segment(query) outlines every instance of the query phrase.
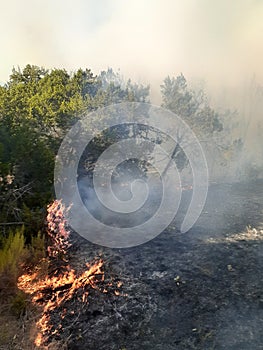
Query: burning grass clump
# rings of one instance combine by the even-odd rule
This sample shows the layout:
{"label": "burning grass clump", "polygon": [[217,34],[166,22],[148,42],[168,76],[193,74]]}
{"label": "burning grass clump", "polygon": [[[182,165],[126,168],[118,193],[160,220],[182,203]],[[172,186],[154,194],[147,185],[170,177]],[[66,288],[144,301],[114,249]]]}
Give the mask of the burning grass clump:
{"label": "burning grass clump", "polygon": [[[55,337],[56,340],[66,339],[70,334],[70,328],[74,326],[82,310],[86,308],[88,304],[88,298],[91,290],[93,289],[103,293],[107,293],[104,284],[103,260],[95,261],[92,265],[87,265],[85,270],[82,274],[78,274],[68,266],[68,271],[58,276],[49,277],[47,275],[45,279],[39,279],[37,272],[20,276],[18,283],[19,288],[26,293],[31,295],[31,299],[33,303],[42,307],[42,314],[37,323],[39,332],[35,340],[36,346],[40,346]],[[67,316],[74,322],[63,328],[63,321]]]}
{"label": "burning grass clump", "polygon": [[35,339],[35,345],[38,347],[44,346],[53,342],[67,342],[71,336],[71,332],[77,327],[78,321],[82,314],[90,308],[90,296],[96,293],[96,300],[98,301],[102,295],[112,291],[112,295],[117,296],[121,295],[120,288],[122,284],[119,282],[106,282],[103,269],[104,265],[103,260],[98,258],[91,263],[82,268],[82,272],[78,273],[69,265],[69,248],[71,245],[69,241],[69,231],[66,226],[66,221],[64,215],[66,209],[60,201],[56,200],[48,207],[47,224],[47,228],[49,239],[49,244],[47,249],[48,257],[46,260],[48,264],[47,274],[43,276],[42,268],[39,265],[19,277],[17,285],[20,290],[29,295],[33,304],[40,307],[41,315],[36,324],[39,331]]}
{"label": "burning grass clump", "polygon": [[66,227],[66,222],[65,215],[66,209],[61,200],[56,200],[48,206],[47,210],[48,214],[47,215],[47,231],[49,238],[50,244],[47,249],[49,257],[58,258],[62,260],[66,258],[67,253],[70,246],[69,237],[69,231]]}

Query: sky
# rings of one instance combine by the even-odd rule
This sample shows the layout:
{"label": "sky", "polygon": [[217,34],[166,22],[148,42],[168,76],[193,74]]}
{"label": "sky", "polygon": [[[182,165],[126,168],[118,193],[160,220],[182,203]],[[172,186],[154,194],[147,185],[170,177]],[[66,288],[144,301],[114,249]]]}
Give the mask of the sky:
{"label": "sky", "polygon": [[263,82],[263,0],[136,0],[131,1],[119,0],[0,0],[0,83],[7,81],[13,67],[23,67],[28,63],[51,68],[63,67],[70,71],[80,68],[90,68],[96,73],[111,67],[120,71],[126,77],[138,82],[151,84],[151,94],[157,102],[161,82],[167,75],[176,76],[182,72],[193,85],[205,85],[212,95],[221,91],[227,96],[229,91],[236,91],[255,76],[258,82]]}

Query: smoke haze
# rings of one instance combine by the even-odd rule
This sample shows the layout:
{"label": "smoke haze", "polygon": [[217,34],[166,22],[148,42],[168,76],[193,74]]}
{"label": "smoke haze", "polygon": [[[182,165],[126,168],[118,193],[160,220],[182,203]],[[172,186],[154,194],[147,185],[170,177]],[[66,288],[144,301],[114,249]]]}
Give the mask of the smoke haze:
{"label": "smoke haze", "polygon": [[191,0],[184,2],[152,0],[125,2],[120,0],[97,2],[93,0],[60,1],[38,1],[28,0],[24,2],[14,1],[2,2],[1,21],[1,81],[7,79],[12,66],[30,63],[51,67],[63,67],[70,69],[89,66],[97,72],[109,66],[120,70],[126,75],[134,79],[149,82],[158,90],[158,85],[167,74],[175,75],[183,72],[187,78],[195,80],[205,80],[211,88],[226,87],[235,88],[255,74],[257,78],[262,81],[263,77],[262,59],[263,55],[263,2],[256,0],[223,1]]}
{"label": "smoke haze", "polygon": [[94,0],[40,1],[27,0],[22,2],[15,0],[5,2],[1,0],[0,24],[1,34],[0,40],[1,54],[0,83],[7,80],[13,66],[24,66],[29,63],[49,68],[62,67],[70,71],[82,67],[89,67],[96,73],[111,67],[138,82],[151,84],[151,101],[156,104],[161,104],[160,85],[166,75],[176,76],[182,72],[193,87],[203,87],[207,92],[212,106],[216,108],[229,108],[238,110],[239,132],[245,139],[246,157],[262,159],[262,104],[263,68],[262,64],[263,52],[263,2],[258,0],[237,0],[230,2],[226,0],[190,0],[183,2],[171,0],[137,0],[128,2],[119,0],[106,0],[99,2]]}

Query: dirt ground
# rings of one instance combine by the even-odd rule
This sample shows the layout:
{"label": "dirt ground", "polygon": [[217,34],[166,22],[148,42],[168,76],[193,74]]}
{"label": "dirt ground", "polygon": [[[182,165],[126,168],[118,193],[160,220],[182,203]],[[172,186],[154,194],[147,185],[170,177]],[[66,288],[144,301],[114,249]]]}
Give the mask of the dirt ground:
{"label": "dirt ground", "polygon": [[183,216],[192,191],[185,191],[181,209],[174,223],[155,239],[143,245],[127,249],[114,250],[96,246],[80,238],[75,237],[72,262],[78,268],[85,262],[99,255],[105,260],[105,272],[123,281],[122,295],[112,297],[106,293],[102,300],[94,294],[90,300],[90,312],[84,313],[78,321],[78,330],[72,332],[68,349],[85,349],[148,350],[199,349],[254,350],[263,349],[263,228],[263,181],[259,180],[250,183],[226,184],[212,184],[209,189],[206,205],[201,216],[195,225],[189,232],[182,234],[176,229]]}

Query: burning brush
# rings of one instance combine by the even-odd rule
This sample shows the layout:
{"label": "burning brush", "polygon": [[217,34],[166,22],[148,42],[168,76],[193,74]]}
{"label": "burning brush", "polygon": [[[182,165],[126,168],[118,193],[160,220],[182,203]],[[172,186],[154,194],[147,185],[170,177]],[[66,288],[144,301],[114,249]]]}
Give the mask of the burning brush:
{"label": "burning brush", "polygon": [[[67,264],[59,273],[54,274],[50,276],[40,277],[41,270],[37,267],[34,272],[20,276],[18,280],[18,288],[30,295],[33,303],[42,307],[42,314],[37,323],[39,331],[34,343],[38,347],[45,345],[52,340],[58,341],[67,339],[71,336],[71,332],[77,325],[79,317],[89,308],[89,298],[96,293],[96,301],[101,299],[101,295],[110,292],[115,296],[122,294],[118,291],[122,284],[121,282],[112,283],[106,282],[103,269],[104,264],[101,258],[91,264],[86,264],[86,270],[79,274]],[[48,233],[51,238],[52,245],[48,246],[48,254],[50,258],[58,258],[48,262],[55,265],[59,257],[65,256],[70,245],[69,240],[69,233],[66,228],[66,224],[63,213],[65,209],[60,201],[56,201],[48,207],[47,223]]]}
{"label": "burning brush", "polygon": [[[102,271],[103,261],[101,260],[86,268],[88,269],[78,276],[74,270],[69,268],[67,272],[59,276],[47,277],[43,280],[39,279],[37,273],[24,275],[21,276],[18,281],[18,287],[26,293],[32,295],[32,302],[43,307],[43,312],[41,317],[37,323],[37,327],[39,328],[39,332],[35,341],[36,346],[40,346],[44,344],[51,335],[55,335],[60,332],[63,333],[63,329],[62,324],[67,312],[78,315],[88,304],[88,298],[91,288],[101,292],[107,292],[103,285],[104,277],[104,272]],[[69,311],[67,311],[66,305],[70,301],[74,306],[74,312],[69,306]],[[59,324],[56,325],[52,323],[52,318],[59,319]]]}
{"label": "burning brush", "polygon": [[57,257],[62,258],[66,256],[68,249],[71,245],[69,241],[69,232],[66,228],[66,224],[65,215],[66,209],[61,200],[56,200],[48,206],[47,211],[48,212],[47,217],[47,232],[49,236],[51,243],[47,249],[49,257]]}

